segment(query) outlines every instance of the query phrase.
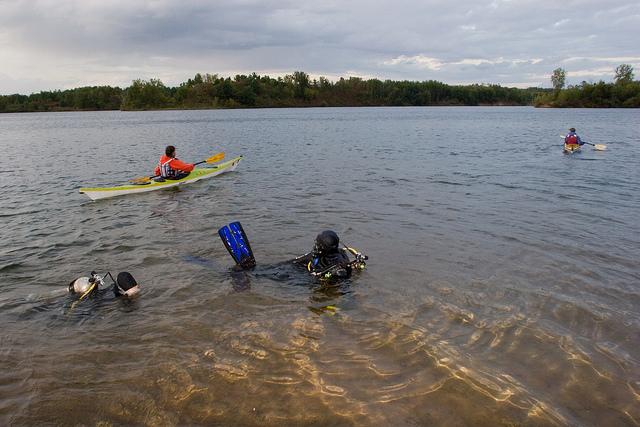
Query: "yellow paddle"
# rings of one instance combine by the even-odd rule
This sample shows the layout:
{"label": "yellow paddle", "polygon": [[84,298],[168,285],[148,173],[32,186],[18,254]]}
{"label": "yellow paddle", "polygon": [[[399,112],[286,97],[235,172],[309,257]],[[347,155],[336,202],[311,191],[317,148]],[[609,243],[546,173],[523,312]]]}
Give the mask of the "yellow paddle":
{"label": "yellow paddle", "polygon": [[[605,151],[607,149],[607,145],[603,144],[595,144],[583,141],[583,143],[589,145],[593,146],[595,150],[601,151]],[[565,136],[563,135],[558,135],[562,138],[565,138]]]}
{"label": "yellow paddle", "polygon": [[[205,160],[195,163],[194,166],[199,164],[206,163],[210,164],[215,163],[224,159],[224,152],[220,152],[210,157]],[[147,176],[143,177],[138,177],[128,181],[134,184],[144,184],[148,183],[152,179],[157,177],[161,175],[156,175],[151,177]]]}
{"label": "yellow paddle", "polygon": [[593,146],[595,150],[602,151],[606,150],[607,148],[607,146],[603,144],[593,144],[588,142],[584,142],[585,144]]}

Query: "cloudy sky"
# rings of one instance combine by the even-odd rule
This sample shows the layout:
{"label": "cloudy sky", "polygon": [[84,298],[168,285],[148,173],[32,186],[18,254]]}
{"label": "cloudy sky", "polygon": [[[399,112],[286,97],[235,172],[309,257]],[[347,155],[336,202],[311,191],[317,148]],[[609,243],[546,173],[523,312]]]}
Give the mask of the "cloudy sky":
{"label": "cloudy sky", "polygon": [[437,80],[450,84],[489,83],[520,87],[535,86],[549,87],[551,71],[560,66],[567,71],[568,83],[603,80],[611,81],[615,67],[622,63],[631,64],[640,76],[640,0],[402,0],[388,1],[366,0],[98,0],[0,0],[0,94],[19,93],[105,84],[126,87],[136,78],[160,78],[166,85],[176,85],[199,72],[230,76],[255,72],[277,77],[298,70],[332,79],[351,76],[386,79]]}

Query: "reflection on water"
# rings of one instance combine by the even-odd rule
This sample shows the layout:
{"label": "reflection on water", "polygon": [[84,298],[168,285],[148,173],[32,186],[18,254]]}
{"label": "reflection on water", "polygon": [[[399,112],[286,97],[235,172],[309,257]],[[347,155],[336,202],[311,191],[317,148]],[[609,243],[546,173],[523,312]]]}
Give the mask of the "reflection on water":
{"label": "reflection on water", "polygon": [[[536,110],[524,108],[384,108],[120,113],[68,113],[0,116],[1,145],[19,166],[10,174],[0,172],[8,191],[0,211],[4,245],[0,250],[0,367],[0,419],[3,425],[141,425],[640,425],[640,340],[639,245],[637,169],[640,165],[640,149],[628,125],[639,119],[629,110]],[[180,189],[91,203],[75,192],[80,185],[114,183],[152,168],[159,151],[167,144],[177,145],[184,159],[202,158],[219,149],[246,157],[237,172]],[[309,250],[317,232],[333,227],[347,244],[358,247],[372,258],[366,270],[348,281],[330,286],[314,282],[286,261]],[[129,302],[108,291],[78,303],[64,292],[69,279],[93,271],[131,271],[143,288],[140,298]],[[253,271],[238,273],[214,231],[232,220],[242,220],[259,264]],[[570,123],[589,131],[590,140],[609,144],[609,152],[586,151],[570,158],[540,135],[556,135]],[[58,152],[74,153],[70,171],[54,168]],[[526,149],[512,150],[515,137],[528,144]]]}

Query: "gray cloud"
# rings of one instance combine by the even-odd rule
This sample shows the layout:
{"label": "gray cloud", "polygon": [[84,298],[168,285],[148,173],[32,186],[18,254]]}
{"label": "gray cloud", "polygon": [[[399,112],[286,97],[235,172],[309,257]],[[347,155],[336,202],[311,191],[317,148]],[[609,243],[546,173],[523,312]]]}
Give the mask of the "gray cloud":
{"label": "gray cloud", "polygon": [[637,0],[571,0],[561,3],[550,0],[477,0],[473,1],[409,0],[371,2],[362,0],[311,2],[279,0],[223,0],[214,2],[193,0],[100,1],[90,0],[0,0],[0,93],[26,92],[94,84],[128,85],[133,78],[159,77],[168,84],[177,84],[199,71],[226,75],[255,72],[274,75],[303,70],[311,74],[333,77],[351,75],[382,78],[420,80],[435,79],[450,83],[493,83],[524,86],[549,86],[549,73],[560,65],[567,70],[569,83],[612,78],[614,67],[624,62],[639,68],[640,4]]}

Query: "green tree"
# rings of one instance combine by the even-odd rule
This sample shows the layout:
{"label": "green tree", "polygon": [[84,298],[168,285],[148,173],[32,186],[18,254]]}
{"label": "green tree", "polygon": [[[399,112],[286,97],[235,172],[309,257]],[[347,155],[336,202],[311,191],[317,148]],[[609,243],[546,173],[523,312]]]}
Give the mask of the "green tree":
{"label": "green tree", "polygon": [[121,107],[124,110],[128,110],[164,108],[170,106],[171,100],[168,90],[161,80],[157,79],[151,79],[148,81],[138,79],[133,81],[131,86],[126,90]]}
{"label": "green tree", "polygon": [[620,64],[615,70],[615,77],[614,79],[617,84],[624,84],[631,83],[634,79],[633,67],[628,64]]}
{"label": "green tree", "polygon": [[304,100],[306,91],[310,85],[309,75],[307,73],[300,71],[294,71],[292,78],[295,89],[295,96]]}
{"label": "green tree", "polygon": [[556,91],[558,91],[562,89],[565,85],[566,78],[566,74],[565,70],[559,67],[554,70],[552,75],[551,78],[552,85]]}

